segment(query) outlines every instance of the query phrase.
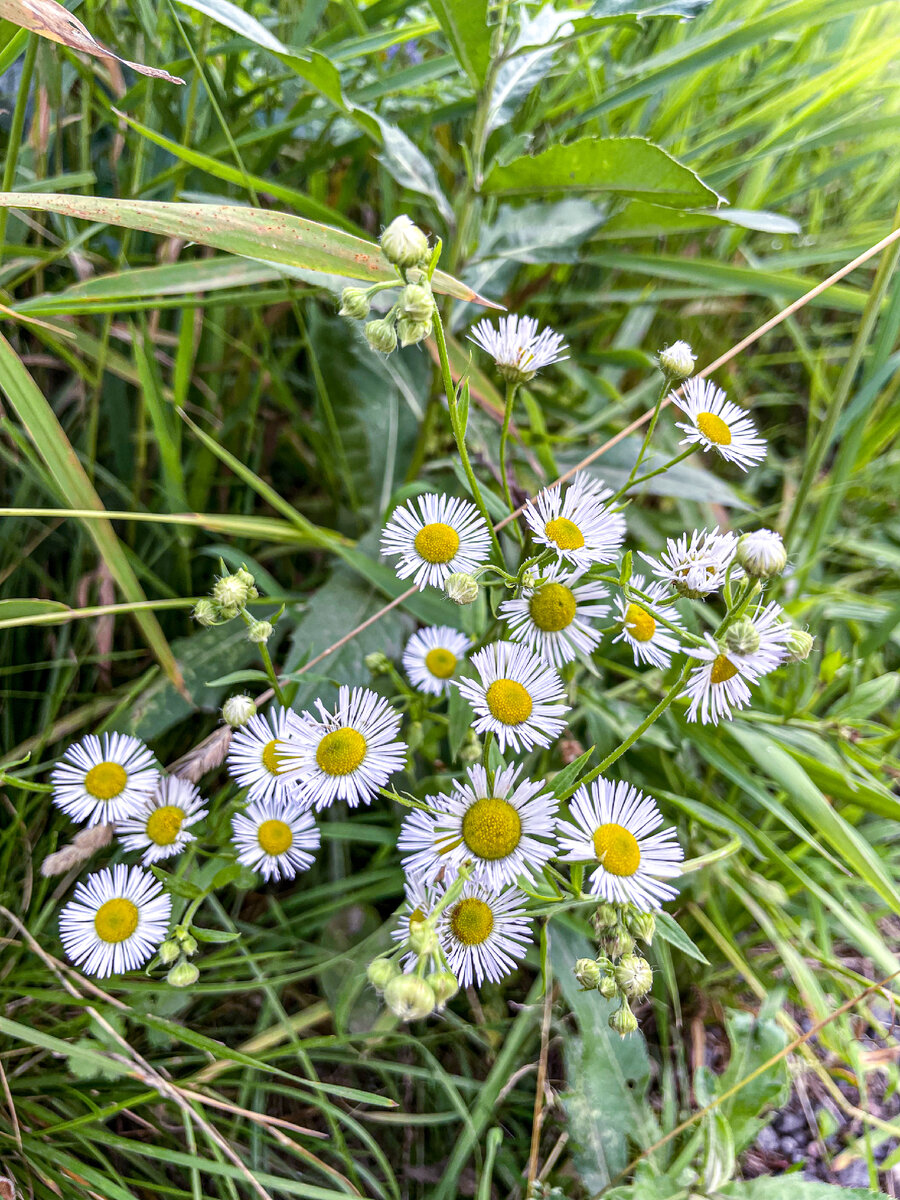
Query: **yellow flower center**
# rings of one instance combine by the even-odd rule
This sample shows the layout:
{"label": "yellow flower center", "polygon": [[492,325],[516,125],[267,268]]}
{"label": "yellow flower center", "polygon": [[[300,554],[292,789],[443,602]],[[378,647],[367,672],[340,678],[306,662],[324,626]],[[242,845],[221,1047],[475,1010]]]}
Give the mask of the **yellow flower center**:
{"label": "yellow flower center", "polygon": [[417,553],[429,563],[445,563],[450,561],[458,551],[460,543],[459,535],[452,527],[444,523],[425,524],[417,534],[414,543]]}
{"label": "yellow flower center", "polygon": [[732,434],[727,424],[718,416],[709,412],[704,412],[697,415],[695,424],[707,439],[719,445],[729,446],[732,441]]}
{"label": "yellow flower center", "polygon": [[86,791],[95,798],[101,800],[107,800],[117,797],[126,786],[128,777],[126,771],[120,764],[113,762],[103,762],[92,767],[86,774],[84,784]]}
{"label": "yellow flower center", "polygon": [[425,655],[425,665],[430,674],[440,679],[447,679],[452,675],[457,663],[457,657],[450,651],[443,648],[434,648]]}
{"label": "yellow flower center", "polygon": [[573,550],[582,548],[585,543],[583,534],[577,525],[569,519],[562,517],[558,517],[546,523],[545,528],[545,533],[548,539],[556,545],[560,550]]}
{"label": "yellow flower center", "polygon": [[593,834],[593,841],[597,858],[606,871],[617,876],[633,876],[639,867],[641,859],[640,848],[634,835],[620,824],[609,823],[600,826]]}
{"label": "yellow flower center", "polygon": [[632,638],[641,642],[651,641],[656,629],[656,622],[652,615],[645,609],[637,604],[632,603],[627,606],[624,621],[624,625],[626,630]]}
{"label": "yellow flower center", "polygon": [[409,921],[410,924],[422,923],[427,919],[425,914],[420,907],[416,907],[410,914]]}
{"label": "yellow flower center", "polygon": [[539,629],[545,632],[553,632],[563,630],[569,626],[574,618],[576,610],[576,601],[572,590],[560,583],[548,583],[535,591],[529,601],[529,609],[532,619]]}
{"label": "yellow flower center", "polygon": [[329,733],[323,737],[316,751],[316,762],[326,774],[333,776],[342,776],[350,774],[358,768],[365,758],[367,747],[366,739],[353,728],[345,727]]}
{"label": "yellow flower center", "polygon": [[105,943],[118,943],[126,940],[132,936],[137,928],[139,920],[139,910],[132,901],[124,898],[113,898],[102,904],[95,914],[94,922],[96,935]]}
{"label": "yellow flower center", "polygon": [[520,816],[514,806],[504,799],[496,797],[478,798],[467,810],[462,820],[462,834],[466,845],[473,854],[482,859],[492,861],[504,858],[518,846],[522,830]]}
{"label": "yellow flower center", "polygon": [[162,846],[172,845],[176,841],[185,817],[185,811],[177,806],[167,805],[155,809],[150,815],[146,824],[146,833],[149,839],[157,845]]}
{"label": "yellow flower center", "polygon": [[270,819],[261,823],[257,832],[258,843],[265,853],[272,856],[278,856],[286,852],[291,846],[293,842],[293,834],[288,824],[278,819]]}
{"label": "yellow flower center", "polygon": [[278,752],[278,747],[284,743],[276,739],[271,739],[263,748],[261,756],[261,760],[262,764],[269,773],[276,776],[280,774],[282,763],[282,757]]}
{"label": "yellow flower center", "polygon": [[494,919],[492,911],[488,904],[475,897],[467,897],[458,902],[450,914],[450,924],[452,932],[458,941],[467,946],[479,945],[485,942],[493,931]]}
{"label": "yellow flower center", "polygon": [[533,702],[525,687],[517,681],[509,679],[501,679],[493,682],[487,689],[486,700],[489,710],[494,717],[503,724],[511,726],[519,725],[528,719],[533,709]]}
{"label": "yellow flower center", "polygon": [[710,680],[712,684],[719,684],[729,680],[738,674],[738,670],[724,654],[720,654],[714,661],[711,669]]}

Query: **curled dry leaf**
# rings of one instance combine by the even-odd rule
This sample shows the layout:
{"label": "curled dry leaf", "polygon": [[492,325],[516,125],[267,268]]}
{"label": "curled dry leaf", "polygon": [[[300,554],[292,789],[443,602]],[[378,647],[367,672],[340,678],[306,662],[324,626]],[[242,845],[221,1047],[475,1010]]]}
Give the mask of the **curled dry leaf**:
{"label": "curled dry leaf", "polygon": [[180,84],[184,83],[183,79],[172,76],[168,72],[124,59],[99,43],[82,23],[55,0],[0,0],[0,17],[41,36],[74,49],[97,57],[112,58],[142,74]]}
{"label": "curled dry leaf", "polygon": [[[75,867],[79,867],[91,857],[98,850],[103,848],[111,842],[115,828],[113,823],[102,823],[83,829],[76,834],[72,843],[47,856],[41,864],[41,873],[45,878],[62,874]],[[1,1192],[0,1200],[4,1200]]]}

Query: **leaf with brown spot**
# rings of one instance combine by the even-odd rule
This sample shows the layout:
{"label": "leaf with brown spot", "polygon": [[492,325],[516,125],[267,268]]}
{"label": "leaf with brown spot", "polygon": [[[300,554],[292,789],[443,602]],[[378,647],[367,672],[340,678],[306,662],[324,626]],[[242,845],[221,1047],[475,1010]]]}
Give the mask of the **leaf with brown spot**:
{"label": "leaf with brown spot", "polygon": [[81,52],[98,57],[114,59],[144,75],[162,79],[178,84],[183,84],[185,80],[173,76],[164,70],[151,67],[125,59],[99,43],[82,23],[55,0],[0,0],[0,17],[43,37]]}

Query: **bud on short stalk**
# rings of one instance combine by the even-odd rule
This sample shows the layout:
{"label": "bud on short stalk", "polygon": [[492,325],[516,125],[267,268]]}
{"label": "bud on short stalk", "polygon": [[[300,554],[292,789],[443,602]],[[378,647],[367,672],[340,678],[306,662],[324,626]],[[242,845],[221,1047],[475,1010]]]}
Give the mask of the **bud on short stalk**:
{"label": "bud on short stalk", "polygon": [[684,341],[678,341],[659,352],[658,360],[661,369],[668,378],[674,381],[681,381],[693,375],[695,358],[690,345]]}
{"label": "bud on short stalk", "polygon": [[603,973],[599,963],[595,960],[587,958],[581,958],[576,961],[574,968],[575,979],[584,990],[594,990],[599,987],[603,977]]}
{"label": "bud on short stalk", "polygon": [[392,961],[385,958],[377,958],[369,964],[367,971],[367,978],[370,984],[379,992],[383,992],[388,983],[399,975],[399,967]]}
{"label": "bud on short stalk", "polygon": [[387,226],[381,235],[380,244],[385,257],[392,263],[402,269],[416,266],[429,256],[428,238],[411,220],[407,215],[399,215]]}
{"label": "bud on short stalk", "polygon": [[805,661],[809,657],[814,645],[814,637],[804,630],[794,629],[787,643],[788,661],[793,662]]}
{"label": "bud on short stalk", "polygon": [[195,964],[182,960],[168,971],[167,982],[172,986],[178,988],[186,988],[192,986],[199,977],[199,971]]}
{"label": "bud on short stalk", "polygon": [[425,980],[413,975],[397,975],[384,987],[384,1001],[388,1008],[402,1021],[410,1021],[423,1018],[431,1013],[434,1009],[436,1001],[435,993]]}
{"label": "bud on short stalk", "polygon": [[745,571],[748,576],[755,579],[768,579],[783,572],[787,564],[787,554],[781,537],[777,532],[767,529],[762,529],[742,536],[738,542],[735,555],[736,561]]}
{"label": "bud on short stalk", "polygon": [[446,578],[444,585],[444,590],[447,597],[455,603],[461,606],[472,604],[478,597],[479,587],[475,578],[464,572],[453,572]]}
{"label": "bud on short stalk", "polygon": [[242,727],[248,723],[252,716],[256,715],[257,710],[255,702],[249,695],[243,694],[228,698],[223,706],[222,715],[225,722],[234,729]]}
{"label": "bud on short stalk", "polygon": [[426,976],[425,981],[431,988],[435,997],[437,1010],[441,1011],[449,1000],[459,991],[459,985],[456,976],[448,970],[434,972]]}
{"label": "bud on short stalk", "polygon": [[349,319],[364,320],[368,314],[370,309],[368,290],[356,287],[346,287],[341,294],[341,306],[338,314]]}
{"label": "bud on short stalk", "polygon": [[373,676],[379,676],[389,674],[392,666],[390,659],[382,651],[376,651],[365,656],[364,660],[364,664],[369,671]]}
{"label": "bud on short stalk", "polygon": [[378,319],[367,323],[364,328],[366,338],[371,348],[378,352],[389,354],[397,348],[397,336],[392,322],[384,319]]}
{"label": "bud on short stalk", "polygon": [[609,1023],[611,1028],[623,1038],[638,1031],[639,1024],[626,1000],[621,1006],[610,1018]]}
{"label": "bud on short stalk", "polygon": [[431,336],[433,329],[431,319],[423,321],[418,321],[402,316],[398,321],[397,328],[401,346],[405,347],[417,344]]}
{"label": "bud on short stalk", "polygon": [[209,627],[216,625],[220,618],[219,610],[215,604],[209,598],[201,598],[195,605],[192,611],[192,618],[202,626]]}
{"label": "bud on short stalk", "polygon": [[618,985],[629,1000],[638,1000],[644,997],[652,986],[653,972],[648,962],[643,958],[633,953],[622,957],[615,969],[615,979]]}

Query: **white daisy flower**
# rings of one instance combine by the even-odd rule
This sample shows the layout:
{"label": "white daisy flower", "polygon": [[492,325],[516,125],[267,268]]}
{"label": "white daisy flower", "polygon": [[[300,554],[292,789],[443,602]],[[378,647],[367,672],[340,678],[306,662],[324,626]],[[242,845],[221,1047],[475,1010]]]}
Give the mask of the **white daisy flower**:
{"label": "white daisy flower", "polygon": [[479,734],[491,730],[496,736],[502,753],[508,744],[513,750],[528,750],[535,746],[548,747],[565,728],[564,718],[570,707],[565,701],[565,692],[557,671],[538,659],[526,646],[500,641],[488,645],[471,657],[481,680],[461,679],[455,684],[475,710],[476,720],[472,728]]}
{"label": "white daisy flower", "polygon": [[420,630],[412,635],[407,643],[403,654],[402,665],[413,686],[423,692],[435,695],[443,695],[449,690],[451,676],[472,645],[470,639],[457,630],[447,626],[435,626]]}
{"label": "white daisy flower", "polygon": [[591,623],[592,619],[602,616],[608,611],[607,605],[595,603],[609,594],[602,584],[589,581],[579,586],[578,582],[583,572],[567,572],[557,564],[545,574],[539,586],[523,590],[522,597],[505,601],[499,606],[499,615],[507,621],[510,639],[526,644],[540,657],[557,668],[581,655],[589,657],[601,639]]}
{"label": "white daisy flower", "polygon": [[[404,943],[409,940],[411,922],[422,922],[427,918],[444,892],[440,885],[434,886],[427,883],[421,878],[410,878],[405,881],[405,902],[399,916],[398,924],[391,932],[391,937],[395,942]],[[411,950],[401,958],[402,969],[407,972],[415,970],[418,964],[419,956]],[[429,970],[439,970],[441,965],[439,956],[432,956]]]}
{"label": "white daisy flower", "polygon": [[593,563],[608,563],[614,560],[624,542],[626,529],[624,517],[603,502],[613,493],[584,472],[578,472],[567,486],[564,497],[560,483],[545,489],[525,505],[524,516],[537,543],[554,551],[561,561],[568,561],[584,570]]}
{"label": "white daisy flower", "polygon": [[620,622],[620,631],[612,643],[624,640],[632,650],[635,666],[644,663],[665,669],[670,663],[672,654],[680,651],[681,643],[666,626],[659,623],[658,616],[662,615],[670,623],[684,629],[683,623],[674,608],[663,603],[670,593],[664,584],[653,582],[647,583],[643,575],[635,573],[629,582],[631,587],[649,597],[654,602],[649,605],[618,595],[615,600]]}
{"label": "white daisy flower", "polygon": [[452,794],[427,798],[439,815],[414,810],[404,820],[398,842],[400,851],[410,851],[401,863],[410,876],[432,878],[442,868],[448,881],[467,860],[473,864],[472,878],[496,893],[523,874],[534,875],[556,854],[555,845],[544,840],[554,838],[557,801],[549,794],[539,795],[545,784],[528,780],[517,781],[521,768],[512,765],[496,773],[492,787],[486,770],[478,764],[469,769],[467,782],[454,781]]}
{"label": "white daisy flower", "polygon": [[[734,559],[738,541],[737,535],[729,531],[720,533],[715,526],[711,531],[704,530],[680,535],[677,539],[667,538],[666,547],[658,559],[640,551],[641,556],[652,568],[654,575],[675,589],[680,595],[692,598],[701,598],[719,590],[725,581],[728,570]],[[740,569],[732,571],[733,578],[739,578]]]}
{"label": "white daisy flower", "polygon": [[567,348],[563,336],[548,328],[539,333],[538,322],[533,318],[511,315],[499,319],[499,330],[487,319],[479,322],[468,336],[492,357],[501,376],[511,382],[516,383],[528,382],[542,369],[555,362],[565,360],[568,356],[560,353]]}
{"label": "white daisy flower", "polygon": [[691,701],[685,717],[689,721],[717,724],[720,719],[730,719],[733,710],[745,708],[751,701],[750,686],[775,669],[789,656],[788,646],[792,633],[791,627],[781,619],[783,609],[772,601],[749,617],[741,619],[728,629],[719,641],[707,634],[708,648],[691,648],[690,657],[702,660],[702,664],[691,672],[681,696]]}
{"label": "white daisy flower", "polygon": [[140,868],[119,864],[92,874],[76,886],[73,900],[64,907],[60,915],[60,936],[66,953],[72,962],[89,974],[102,978],[139,968],[151,958],[167,935],[172,903],[154,876]]}
{"label": "white daisy flower", "polygon": [[227,767],[230,774],[241,787],[248,789],[247,798],[251,802],[268,799],[280,801],[294,797],[296,784],[287,774],[288,769],[297,765],[299,751],[292,736],[292,713],[285,708],[273,707],[267,713],[251,716],[247,723],[235,731],[232,737],[227,758]]}
{"label": "white daisy flower", "polygon": [[434,494],[426,494],[410,500],[395,509],[382,534],[381,551],[384,556],[399,556],[396,572],[401,580],[413,576],[415,584],[421,591],[427,586],[440,587],[449,575],[459,572],[470,574],[488,559],[490,547],[490,536],[487,526],[474,504],[463,499]]}
{"label": "white daisy flower", "polygon": [[242,812],[236,813],[232,820],[233,841],[238,851],[237,858],[239,862],[261,873],[265,880],[291,879],[299,872],[309,868],[320,845],[320,832],[311,813],[307,810],[299,810],[291,803],[269,798],[251,804]]}
{"label": "white daisy flower", "polygon": [[155,792],[142,806],[136,814],[116,824],[116,831],[125,849],[132,851],[143,851],[142,862],[146,864],[159,861],[181,852],[195,837],[189,828],[207,815],[207,809],[203,807],[204,801],[195,785],[177,776],[166,776],[161,779]]}
{"label": "white daisy flower", "polygon": [[152,752],[136,737],[114,733],[106,733],[99,737],[89,734],[82,741],[69,747],[52,772],[53,802],[74,821],[84,821],[89,825],[118,821],[132,814],[154,793],[160,774]]}
{"label": "white daisy flower", "polygon": [[438,936],[450,970],[457,978],[461,987],[468,987],[473,981],[479,986],[485,981],[498,982],[513,971],[531,943],[531,921],[523,908],[524,895],[512,886],[496,896],[474,881],[467,881],[458,900],[443,911],[438,924]]}
{"label": "white daisy flower", "polygon": [[407,748],[398,738],[401,719],[386,699],[368,689],[342,685],[336,708],[332,714],[317,700],[320,722],[309,713],[291,720],[292,737],[302,756],[290,774],[299,786],[297,797],[321,810],[340,798],[354,808],[361,803],[368,804],[394,772],[402,769],[406,761]]}
{"label": "white daisy flower", "polygon": [[676,422],[676,426],[687,434],[680,444],[698,443],[706,450],[716,450],[725,459],[736,464],[745,471],[752,465],[763,460],[766,455],[766,442],[757,435],[754,424],[740,407],[727,400],[725,392],[708,380],[695,377],[684,382],[682,395],[673,392],[669,399],[689,417],[688,422]]}
{"label": "white daisy flower", "polygon": [[599,864],[590,876],[591,893],[610,903],[632,904],[644,912],[650,912],[677,894],[676,889],[661,881],[679,876],[683,853],[673,827],[655,833],[663,819],[655,801],[624,781],[611,782],[601,778],[579,788],[569,805],[574,822],[558,821],[558,833],[562,860],[580,862],[596,860]]}

